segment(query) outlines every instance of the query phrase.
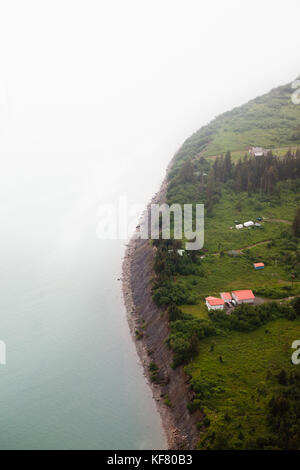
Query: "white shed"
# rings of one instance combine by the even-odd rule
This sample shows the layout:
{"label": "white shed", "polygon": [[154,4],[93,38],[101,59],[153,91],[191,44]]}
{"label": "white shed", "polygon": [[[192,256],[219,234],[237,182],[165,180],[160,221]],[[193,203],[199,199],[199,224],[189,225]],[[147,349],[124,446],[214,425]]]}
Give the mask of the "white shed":
{"label": "white shed", "polygon": [[252,221],[248,221],[244,223],[244,227],[249,227],[254,225],[254,222]]}

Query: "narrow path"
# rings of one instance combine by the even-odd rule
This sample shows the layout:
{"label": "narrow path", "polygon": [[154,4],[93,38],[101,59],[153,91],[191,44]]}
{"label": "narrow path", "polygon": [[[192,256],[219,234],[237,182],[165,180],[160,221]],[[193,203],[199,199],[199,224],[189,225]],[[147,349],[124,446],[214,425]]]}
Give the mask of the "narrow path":
{"label": "narrow path", "polygon": [[269,222],[277,222],[286,224],[291,225],[292,223],[291,221],[280,219],[275,218],[271,219],[267,219],[264,221]]}
{"label": "narrow path", "polygon": [[[269,240],[271,239],[260,242],[259,242],[249,246],[234,250],[232,251],[236,251],[238,253],[243,254],[243,250],[250,249],[263,244],[269,243],[272,240]],[[293,223],[290,221],[282,219],[273,218],[271,219],[265,219],[265,222],[272,222],[283,223],[289,225],[290,225]],[[217,256],[220,255],[220,252],[216,252],[218,253],[212,253],[213,256]],[[201,259],[205,258],[205,255],[204,255],[200,257],[202,258]]]}
{"label": "narrow path", "polygon": [[[250,249],[260,245],[266,244],[270,242],[271,240],[269,239],[267,240],[263,240],[265,241],[258,242],[252,245],[244,247],[240,249],[233,250],[231,251],[236,251],[238,253],[243,253],[243,250]],[[216,252],[218,253],[212,253],[213,256],[217,256],[220,255],[220,252]],[[202,259],[206,256],[204,255],[200,257]]]}
{"label": "narrow path", "polygon": [[258,242],[252,245],[246,247],[239,250],[236,250],[241,253],[244,252],[241,250],[250,249],[260,245],[266,244],[272,241],[270,240],[272,239],[270,239],[260,242]]}

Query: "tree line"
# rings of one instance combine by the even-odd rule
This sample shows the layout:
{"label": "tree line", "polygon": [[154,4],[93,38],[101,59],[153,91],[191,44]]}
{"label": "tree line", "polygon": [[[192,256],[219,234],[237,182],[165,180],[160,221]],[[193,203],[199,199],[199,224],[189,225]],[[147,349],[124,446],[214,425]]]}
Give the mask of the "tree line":
{"label": "tree line", "polygon": [[224,156],[217,157],[210,171],[208,183],[225,182],[233,178],[235,185],[235,191],[246,191],[250,193],[260,191],[271,195],[274,190],[277,182],[289,179],[293,179],[300,178],[300,148],[293,153],[290,149],[283,158],[279,158],[270,151],[267,155],[258,157],[245,155],[243,159],[239,159],[236,165],[232,164],[230,151]]}

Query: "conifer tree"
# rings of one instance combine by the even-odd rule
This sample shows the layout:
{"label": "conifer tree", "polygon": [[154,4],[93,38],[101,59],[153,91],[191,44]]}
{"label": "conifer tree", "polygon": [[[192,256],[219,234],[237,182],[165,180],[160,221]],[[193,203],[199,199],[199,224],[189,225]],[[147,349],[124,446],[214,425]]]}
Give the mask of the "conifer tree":
{"label": "conifer tree", "polygon": [[293,233],[296,237],[300,237],[300,206],[297,210],[293,223]]}

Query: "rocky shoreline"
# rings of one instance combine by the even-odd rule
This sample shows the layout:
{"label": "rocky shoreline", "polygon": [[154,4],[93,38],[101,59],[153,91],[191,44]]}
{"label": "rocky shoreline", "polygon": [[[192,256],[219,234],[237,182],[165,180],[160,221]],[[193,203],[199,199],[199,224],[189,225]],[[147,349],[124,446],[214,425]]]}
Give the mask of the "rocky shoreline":
{"label": "rocky shoreline", "polygon": [[[168,449],[194,449],[199,437],[195,424],[202,419],[201,413],[197,411],[191,415],[186,408],[191,397],[191,393],[188,383],[188,379],[182,367],[173,370],[170,365],[172,361],[172,353],[164,341],[170,333],[167,313],[157,308],[152,299],[151,284],[154,249],[148,240],[139,239],[135,234],[127,245],[123,262],[122,277],[122,288],[129,326],[141,362],[144,369],[144,374],[151,389],[162,421],[163,428],[167,437]],[[151,204],[165,202],[167,183],[165,178],[158,193],[154,197],[148,206],[143,216],[146,217]],[[150,381],[149,366],[152,361],[157,367],[158,382]],[[140,334],[136,334],[137,330]]]}

